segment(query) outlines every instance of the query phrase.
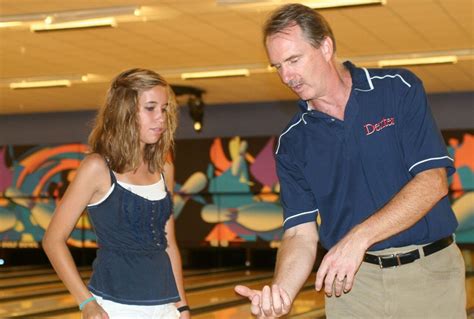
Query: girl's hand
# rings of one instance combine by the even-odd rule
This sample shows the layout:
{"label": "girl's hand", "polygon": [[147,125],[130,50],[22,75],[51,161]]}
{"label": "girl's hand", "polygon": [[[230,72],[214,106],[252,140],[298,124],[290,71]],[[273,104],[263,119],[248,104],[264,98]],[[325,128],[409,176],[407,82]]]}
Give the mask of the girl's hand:
{"label": "girl's hand", "polygon": [[92,302],[87,303],[84,307],[82,311],[82,318],[85,319],[109,319],[108,315],[105,311],[96,301],[92,301]]}
{"label": "girl's hand", "polygon": [[184,311],[180,313],[180,315],[179,319],[190,319],[191,317],[190,311]]}

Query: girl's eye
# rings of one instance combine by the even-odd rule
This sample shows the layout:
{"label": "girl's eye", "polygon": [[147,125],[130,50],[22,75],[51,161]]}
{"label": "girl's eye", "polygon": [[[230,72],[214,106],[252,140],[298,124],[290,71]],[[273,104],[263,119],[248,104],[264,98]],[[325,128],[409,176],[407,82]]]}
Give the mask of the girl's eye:
{"label": "girl's eye", "polygon": [[155,107],[146,107],[144,108],[148,111],[153,111]]}

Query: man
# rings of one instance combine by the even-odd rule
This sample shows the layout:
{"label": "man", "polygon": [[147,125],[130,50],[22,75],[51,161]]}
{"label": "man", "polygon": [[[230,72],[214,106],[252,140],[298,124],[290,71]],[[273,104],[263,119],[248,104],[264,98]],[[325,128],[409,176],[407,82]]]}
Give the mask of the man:
{"label": "man", "polygon": [[[335,56],[335,40],[330,27],[323,17],[310,8],[297,4],[290,4],[277,9],[264,26],[264,38],[269,60],[278,71],[281,80],[300,97],[298,112],[280,136],[276,152],[277,169],[281,186],[281,202],[284,209],[284,235],[278,252],[274,282],[260,291],[241,286],[234,288],[238,293],[251,299],[251,312],[259,318],[274,318],[288,313],[295,298],[311,271],[315,260],[318,239],[328,251],[318,269],[315,285],[317,291],[324,289],[326,296],[326,315],[330,318],[466,318],[465,306],[464,265],[459,249],[452,241],[457,222],[447,197],[447,176],[454,172],[453,160],[447,155],[446,148],[429,110],[421,81],[409,71],[400,69],[361,69],[348,62],[338,63]],[[321,223],[317,229],[315,220],[319,212]]]}

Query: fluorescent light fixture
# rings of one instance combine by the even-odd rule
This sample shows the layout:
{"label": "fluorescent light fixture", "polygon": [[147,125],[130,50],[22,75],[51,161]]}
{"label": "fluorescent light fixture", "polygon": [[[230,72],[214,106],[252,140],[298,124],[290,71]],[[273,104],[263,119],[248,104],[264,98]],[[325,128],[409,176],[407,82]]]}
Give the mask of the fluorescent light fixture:
{"label": "fluorescent light fixture", "polygon": [[382,60],[378,61],[378,67],[399,66],[419,65],[434,64],[453,64],[458,62],[457,56],[450,55],[448,56],[422,57],[416,58],[392,59],[386,60]]}
{"label": "fluorescent light fixture", "polygon": [[[321,0],[317,1],[306,1],[300,2],[303,4],[314,9],[322,9],[331,8],[352,6],[371,5],[382,5],[386,4],[386,0]],[[229,5],[258,6],[271,6],[282,5],[286,3],[295,2],[293,1],[269,0],[217,0],[217,5]]]}
{"label": "fluorescent light fixture", "polygon": [[16,27],[24,25],[24,23],[20,21],[0,21],[0,28],[3,28]]}
{"label": "fluorescent light fixture", "polygon": [[303,2],[303,4],[314,9],[324,9],[328,8],[347,7],[353,6],[376,5],[385,5],[387,0],[321,0],[319,1],[309,1]]}
{"label": "fluorescent light fixture", "polygon": [[0,86],[4,86],[2,84],[7,84],[12,89],[22,89],[37,88],[60,87],[70,87],[72,84],[88,82],[88,81],[95,76],[91,74],[76,75],[45,76],[34,77],[24,78],[16,78],[4,79],[0,82]]}
{"label": "fluorescent light fixture", "polygon": [[265,3],[275,3],[275,1],[271,0],[217,0],[217,4],[222,5],[227,5],[242,4],[246,4]]}
{"label": "fluorescent light fixture", "polygon": [[190,79],[213,78],[226,77],[230,77],[249,76],[250,73],[248,69],[230,69],[228,70],[224,70],[208,71],[198,72],[182,73],[181,75],[181,79],[185,80]]}
{"label": "fluorescent light fixture", "polygon": [[71,85],[71,81],[69,80],[63,79],[61,80],[54,80],[32,81],[28,81],[14,82],[10,83],[9,87],[12,89],[25,89],[40,88],[61,87],[70,87]]}
{"label": "fluorescent light fixture", "polygon": [[49,23],[51,24],[44,23],[32,24],[29,29],[34,32],[39,32],[56,31],[70,29],[83,29],[87,28],[108,27],[116,27],[117,24],[114,18],[103,18],[101,19],[97,19],[81,20],[65,22],[55,23]]}
{"label": "fluorescent light fixture", "polygon": [[[142,7],[138,6],[118,6],[114,7],[107,7],[75,10],[51,12],[44,12],[4,16],[0,17],[0,28],[18,27],[27,26],[33,31],[50,31],[62,29],[77,28],[84,28],[108,26],[116,26],[116,18],[120,22],[133,20],[140,16]],[[108,19],[114,19],[114,22],[103,22]],[[68,25],[72,22],[72,28]],[[43,25],[49,25],[52,27],[46,27]]]}

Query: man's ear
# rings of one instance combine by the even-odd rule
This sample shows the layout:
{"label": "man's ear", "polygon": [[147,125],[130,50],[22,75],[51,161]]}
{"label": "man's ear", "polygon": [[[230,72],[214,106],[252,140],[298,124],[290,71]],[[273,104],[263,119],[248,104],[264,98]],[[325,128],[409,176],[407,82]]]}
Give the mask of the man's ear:
{"label": "man's ear", "polygon": [[334,51],[333,49],[334,47],[332,39],[330,37],[326,36],[321,43],[320,48],[326,61],[328,61],[332,59]]}

